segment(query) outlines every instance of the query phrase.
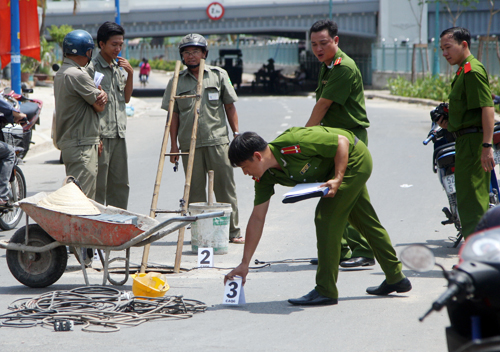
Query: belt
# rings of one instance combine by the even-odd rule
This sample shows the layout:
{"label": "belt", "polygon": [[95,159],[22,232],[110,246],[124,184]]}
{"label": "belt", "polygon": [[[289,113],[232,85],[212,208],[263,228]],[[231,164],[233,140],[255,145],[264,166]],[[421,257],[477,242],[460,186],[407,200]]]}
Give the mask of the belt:
{"label": "belt", "polygon": [[455,139],[466,134],[475,133],[482,133],[483,131],[482,127],[468,127],[470,128],[465,128],[457,131],[455,132],[451,132]]}

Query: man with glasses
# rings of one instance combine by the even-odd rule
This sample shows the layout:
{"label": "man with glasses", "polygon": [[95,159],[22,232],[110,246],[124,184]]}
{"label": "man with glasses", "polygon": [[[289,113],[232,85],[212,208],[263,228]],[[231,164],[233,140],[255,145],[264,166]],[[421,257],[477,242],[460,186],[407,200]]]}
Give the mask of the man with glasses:
{"label": "man with glasses", "polygon": [[[237,96],[227,73],[223,68],[205,65],[203,76],[203,90],[199,115],[196,147],[189,199],[190,203],[207,201],[206,193],[206,176],[209,170],[214,170],[214,193],[218,202],[231,204],[232,212],[230,222],[230,243],[244,243],[244,239],[241,235],[238,225],[238,211],[233,169],[229,163],[228,154],[229,141],[226,117],[234,136],[238,135],[238,116],[234,104],[237,100]],[[201,59],[206,59],[208,52],[206,39],[199,34],[187,34],[181,41],[179,47],[181,58],[187,69],[180,72],[178,80],[176,95],[179,96],[196,94],[196,89]],[[194,116],[195,99],[177,99],[174,105],[170,130],[171,144],[171,153],[189,152]],[[173,81],[171,79],[165,91],[162,103],[161,109],[168,110]],[[182,155],[183,166],[186,173],[188,155]],[[169,158],[172,163],[177,163],[180,156],[174,155]]]}

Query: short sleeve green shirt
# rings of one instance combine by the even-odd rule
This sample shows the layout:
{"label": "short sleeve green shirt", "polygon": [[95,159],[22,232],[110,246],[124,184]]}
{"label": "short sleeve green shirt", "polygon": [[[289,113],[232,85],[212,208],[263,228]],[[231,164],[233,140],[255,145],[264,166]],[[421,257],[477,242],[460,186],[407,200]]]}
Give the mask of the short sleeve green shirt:
{"label": "short sleeve green shirt", "polygon": [[102,89],[108,94],[108,101],[103,112],[98,113],[100,120],[101,138],[125,138],[127,121],[125,97],[125,90],[126,80],[124,71],[115,65],[109,65],[104,59],[100,53],[88,66],[87,70],[93,79],[95,76],[95,72],[101,72],[104,76],[101,82]]}
{"label": "short sleeve green shirt", "polygon": [[54,90],[56,114],[56,136],[55,141],[59,149],[83,145],[93,145],[99,143],[99,117],[92,107],[101,91],[96,88],[93,80],[85,69],[69,58],[65,58],[61,68],[54,77]]}
{"label": "short sleeve green shirt", "polygon": [[338,50],[330,67],[323,63],[318,77],[318,86],[316,90],[316,100],[323,98],[333,101],[320,124],[325,126],[348,129],[350,130],[357,127],[361,127],[368,128],[370,124],[366,114],[362,76],[355,62],[347,55],[339,49]]}
{"label": "short sleeve green shirt", "polygon": [[[224,104],[230,104],[237,101],[237,95],[227,73],[224,69],[217,67],[205,65],[205,70],[203,78],[203,90],[200,109],[197,142],[197,147],[211,146],[229,143],[228,130],[225,115]],[[194,117],[194,109],[196,100],[194,98],[176,99],[173,110],[179,114],[179,124],[178,137],[180,149],[185,151],[189,149]],[[187,69],[180,72],[177,88],[177,95],[179,96],[196,94],[197,79]],[[170,80],[165,91],[161,107],[163,110],[168,110],[170,95],[172,88],[172,80]]]}
{"label": "short sleeve green shirt", "polygon": [[482,127],[482,107],[488,107],[493,105],[489,84],[488,75],[483,65],[471,54],[459,67],[451,85],[452,89],[449,95],[449,113],[448,130],[452,132],[465,128],[472,127]]}
{"label": "short sleeve green shirt", "polygon": [[[261,178],[255,181],[255,194],[254,205],[259,205],[269,200],[274,193],[274,185],[278,184],[292,187],[300,183],[325,182],[334,176],[335,170],[334,158],[338,147],[338,134],[347,137],[350,143],[350,154],[354,146],[354,134],[348,130],[318,126],[311,127],[295,127],[288,129],[268,145],[283,170],[271,168],[266,171]],[[354,162],[350,158],[349,163]]]}

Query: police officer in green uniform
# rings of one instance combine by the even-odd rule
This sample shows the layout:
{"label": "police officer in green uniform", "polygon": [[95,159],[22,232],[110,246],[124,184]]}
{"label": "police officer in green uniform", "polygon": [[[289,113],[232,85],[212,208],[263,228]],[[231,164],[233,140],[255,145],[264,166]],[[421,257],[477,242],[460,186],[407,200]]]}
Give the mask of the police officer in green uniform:
{"label": "police officer in green uniform", "polygon": [[[233,132],[233,136],[238,135],[238,117],[234,103],[238,99],[227,73],[223,68],[206,65],[203,74],[203,90],[199,114],[197,138],[194,163],[192,174],[189,202],[206,202],[206,178],[209,170],[214,170],[214,191],[217,201],[231,204],[232,208],[230,223],[230,242],[235,243],[244,243],[244,239],[241,235],[238,225],[238,211],[233,169],[229,163],[227,155],[229,145],[228,130],[226,118]],[[176,95],[180,96],[196,94],[196,87],[198,78],[200,61],[208,56],[207,43],[204,37],[198,34],[188,34],[181,41],[179,45],[180,55],[187,69],[180,72],[178,82]],[[176,99],[170,128],[171,140],[171,153],[189,152],[194,116],[195,99]],[[171,79],[165,91],[161,108],[167,110],[173,83]],[[184,170],[186,171],[188,156],[182,155]],[[176,163],[180,157],[173,155],[170,159],[172,163]]]}
{"label": "police officer in green uniform", "polygon": [[[339,48],[338,25],[330,20],[319,20],[313,24],[310,30],[310,37],[312,50],[318,60],[322,63],[318,78],[318,86],[316,90],[316,103],[306,126],[320,125],[350,130],[368,146],[367,128],[370,124],[367,118],[365,106],[363,84],[361,74],[355,62]],[[353,267],[375,265],[374,255],[365,238],[361,234],[348,224],[342,240],[342,253],[340,266],[345,267]]]}
{"label": "police officer in green uniform", "polygon": [[489,204],[489,197],[490,173],[495,165],[492,148],[492,140],[494,128],[494,110],[487,72],[484,67],[470,52],[470,33],[467,29],[459,27],[453,27],[442,32],[440,36],[440,45],[444,56],[450,64],[459,66],[451,85],[452,89],[449,95],[449,120],[441,118],[438,122],[442,128],[446,128],[456,137],[455,175],[457,204],[464,238],[473,233],[475,228],[483,214],[487,211]]}
{"label": "police officer in green uniform", "polygon": [[246,132],[234,139],[230,146],[229,157],[232,165],[241,167],[244,174],[252,176],[256,179],[254,209],[247,225],[246,240],[242,262],[238,267],[225,276],[225,281],[240,275],[245,283],[251,258],[256,249],[262,234],[265,220],[271,197],[274,193],[274,185],[294,186],[300,183],[323,182],[329,189],[328,194],[320,199],[316,209],[315,216],[318,256],[318,264],[315,289],[301,298],[288,300],[293,305],[328,305],[337,304],[338,294],[336,283],[338,275],[338,265],[341,253],[341,240],[347,221],[364,235],[368,241],[387,278],[380,286],[370,287],[366,290],[368,294],[385,295],[394,292],[406,292],[411,290],[411,284],[402,272],[402,266],[397,257],[386,230],[382,226],[370,202],[366,184],[372,169],[372,159],[366,145],[350,131],[322,126],[294,127],[287,130],[268,145],[260,136],[252,132]]}
{"label": "police officer in green uniform", "polygon": [[113,22],[106,22],[98,28],[97,41],[101,52],[92,60],[87,69],[91,77],[95,77],[96,72],[104,75],[100,85],[107,92],[109,100],[104,111],[99,112],[101,145],[99,157],[96,192],[96,201],[102,204],[115,206],[127,210],[129,191],[128,166],[127,162],[126,129],[127,122],[126,105],[130,100],[133,89],[133,68],[127,60],[118,56],[123,47],[125,31],[123,27]]}
{"label": "police officer in green uniform", "polygon": [[55,121],[56,125],[54,138],[57,146],[61,151],[66,171],[66,175],[75,177],[79,182],[83,191],[88,198],[95,198],[98,163],[99,128],[99,119],[97,113],[103,111],[107,102],[107,94],[95,86],[94,81],[84,68],[91,60],[94,43],[90,34],[83,30],[74,30],[66,35],[63,42],[63,48],[64,58],[62,66],[55,76],[54,81],[54,90],[56,113]]}

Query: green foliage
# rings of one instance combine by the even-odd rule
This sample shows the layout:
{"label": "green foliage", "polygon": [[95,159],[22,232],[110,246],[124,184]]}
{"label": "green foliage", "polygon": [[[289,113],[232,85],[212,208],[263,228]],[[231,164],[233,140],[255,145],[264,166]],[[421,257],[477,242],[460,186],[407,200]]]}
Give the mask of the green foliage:
{"label": "green foliage", "polygon": [[49,33],[52,38],[61,48],[62,50],[62,46],[64,38],[69,32],[73,31],[73,27],[69,25],[62,25],[58,27],[54,25],[47,29]]}
{"label": "green foliage", "polygon": [[403,77],[399,76],[396,78],[388,79],[388,84],[391,94],[400,96],[421,98],[437,100],[438,101],[447,101],[450,90],[450,83],[447,79],[443,79],[439,77],[426,76],[424,79],[420,78],[413,84],[408,80]]}

